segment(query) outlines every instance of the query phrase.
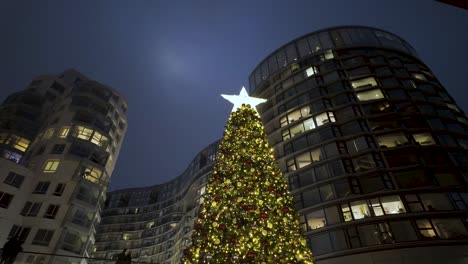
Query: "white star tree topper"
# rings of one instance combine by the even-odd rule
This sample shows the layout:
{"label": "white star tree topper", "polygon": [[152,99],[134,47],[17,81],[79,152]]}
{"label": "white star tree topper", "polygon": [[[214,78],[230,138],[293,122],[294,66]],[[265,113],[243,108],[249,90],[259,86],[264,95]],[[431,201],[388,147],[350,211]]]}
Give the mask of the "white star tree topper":
{"label": "white star tree topper", "polygon": [[266,99],[251,97],[248,94],[244,86],[242,88],[239,95],[229,95],[221,94],[222,97],[234,104],[232,111],[234,113],[237,109],[242,107],[242,104],[249,105],[256,111],[256,106],[267,101]]}

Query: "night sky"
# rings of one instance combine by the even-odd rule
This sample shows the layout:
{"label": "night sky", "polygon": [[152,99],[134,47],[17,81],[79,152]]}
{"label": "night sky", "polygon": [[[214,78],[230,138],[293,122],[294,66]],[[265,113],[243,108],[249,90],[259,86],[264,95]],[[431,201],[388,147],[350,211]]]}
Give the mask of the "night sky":
{"label": "night sky", "polygon": [[74,68],[90,78],[113,87],[127,98],[129,105],[127,134],[111,181],[110,190],[159,184],[174,178],[182,173],[197,153],[210,143],[221,137],[232,107],[230,103],[221,98],[220,93],[238,94],[242,85],[248,86],[248,75],[262,59],[288,41],[307,33],[328,27],[342,25],[361,25],[377,27],[397,34],[408,41],[464,110],[468,111],[468,66],[468,11],[433,1],[424,0],[382,1],[328,1],[251,1],[206,1],[202,0],[172,1],[32,1],[2,0],[0,4],[0,100],[15,91],[25,88],[33,77],[43,74],[58,74],[69,68]]}

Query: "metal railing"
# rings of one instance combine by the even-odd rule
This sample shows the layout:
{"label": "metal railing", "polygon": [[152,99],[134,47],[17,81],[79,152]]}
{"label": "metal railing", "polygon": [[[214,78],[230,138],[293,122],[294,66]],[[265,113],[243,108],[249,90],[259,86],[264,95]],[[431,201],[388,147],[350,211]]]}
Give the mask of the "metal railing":
{"label": "metal railing", "polygon": [[[113,264],[117,262],[117,259],[99,258],[90,257],[71,255],[59,254],[55,254],[39,252],[25,251],[21,251],[17,256],[13,264],[51,264],[80,263],[86,263]],[[149,264],[154,262],[139,261],[137,260],[133,260],[125,263],[140,264]],[[3,248],[0,248],[0,253],[3,253]]]}

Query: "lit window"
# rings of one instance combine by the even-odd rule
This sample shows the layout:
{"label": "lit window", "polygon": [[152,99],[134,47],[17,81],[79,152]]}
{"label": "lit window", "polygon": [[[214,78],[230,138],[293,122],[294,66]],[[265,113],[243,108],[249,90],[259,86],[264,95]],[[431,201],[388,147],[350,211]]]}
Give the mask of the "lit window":
{"label": "lit window", "polygon": [[312,118],[311,118],[307,120],[306,120],[302,123],[304,123],[305,130],[307,131],[315,128],[315,126],[314,122]]}
{"label": "lit window", "polygon": [[19,137],[14,135],[13,134],[11,138],[12,140],[12,146],[16,149],[20,151],[25,152],[29,146],[30,142],[31,141],[25,138]]}
{"label": "lit window", "polygon": [[297,125],[292,127],[290,130],[292,136],[294,137],[296,135],[305,131],[304,128],[304,127],[303,123],[301,123]]}
{"label": "lit window", "polygon": [[204,186],[200,188],[197,192],[198,195],[203,195],[204,194],[206,190],[206,186]]}
{"label": "lit window", "polygon": [[107,143],[108,140],[106,136],[103,135],[97,131],[95,131],[92,137],[91,142],[97,145],[102,147],[103,146]]}
{"label": "lit window", "polygon": [[318,71],[317,67],[313,66],[308,68],[305,71],[307,77],[309,77],[318,73]]}
{"label": "lit window", "polygon": [[376,86],[377,84],[377,83],[374,77],[368,77],[366,78],[360,79],[352,81],[351,84],[354,89],[356,89],[360,88]]}
{"label": "lit window", "polygon": [[311,153],[312,161],[314,162],[322,160],[323,158],[322,154],[321,149],[316,149],[309,152]]}
{"label": "lit window", "polygon": [[47,130],[44,135],[44,139],[49,139],[54,135],[55,129],[53,128],[51,128]]}
{"label": "lit window", "polygon": [[381,136],[377,137],[377,139],[379,146],[383,148],[390,147],[394,147],[403,145],[407,143],[408,143],[408,139],[406,137],[403,133],[395,133],[397,134],[393,134]]}
{"label": "lit window", "polygon": [[[315,119],[317,123],[317,126],[320,126],[329,122],[330,122],[330,120],[327,114],[327,112],[323,113],[322,113],[316,116]],[[334,121],[334,117],[332,113],[331,116],[333,117],[333,121]]]}
{"label": "lit window", "polygon": [[360,219],[368,217],[370,217],[369,208],[366,202],[367,201],[354,201],[356,202],[351,202],[351,209],[354,219]]}
{"label": "lit window", "polygon": [[435,142],[431,134],[429,133],[421,133],[417,134],[413,134],[413,137],[415,141],[421,145],[431,145],[435,144]]}
{"label": "lit window", "polygon": [[412,76],[416,79],[425,81],[427,80],[425,76],[423,74],[419,73],[413,73]]}
{"label": "lit window", "polygon": [[288,118],[289,123],[291,123],[295,121],[300,119],[301,118],[301,114],[300,110],[297,110],[293,112],[289,114],[288,114],[287,118]]}
{"label": "lit window", "polygon": [[44,167],[43,172],[48,173],[52,173],[56,171],[60,162],[59,160],[47,160]]}
{"label": "lit window", "polygon": [[55,205],[51,204],[47,209],[44,215],[44,218],[54,219],[55,218],[57,214],[59,209],[59,205]]}
{"label": "lit window", "polygon": [[366,101],[379,99],[384,98],[384,96],[380,89],[376,89],[368,91],[359,93],[357,95],[359,101]]}
{"label": "lit window", "polygon": [[349,206],[347,205],[349,204],[342,204],[341,206],[343,218],[344,218],[345,222],[350,221],[352,221],[353,220],[351,210]]}
{"label": "lit window", "polygon": [[325,59],[330,60],[328,59],[333,59],[334,57],[332,50],[328,50],[326,51],[325,51],[324,55]]}
{"label": "lit window", "polygon": [[[452,104],[446,103],[447,106],[453,110],[458,111],[456,112],[460,112],[459,108],[456,106]],[[0,142],[1,144],[1,139]]]}
{"label": "lit window", "polygon": [[89,128],[82,126],[77,126],[75,129],[74,133],[73,137],[74,136],[81,139],[85,140],[89,140],[90,139],[93,132],[93,130]]}
{"label": "lit window", "polygon": [[416,220],[417,227],[419,231],[420,234],[425,238],[433,238],[437,237],[437,236],[433,227],[429,220],[425,219],[421,219],[423,220]]}
{"label": "lit window", "polygon": [[326,225],[326,221],[325,217],[324,212],[323,210],[317,210],[319,211],[314,211],[306,215],[307,220],[307,224],[310,230],[311,228],[312,230],[324,227]]}
{"label": "lit window", "polygon": [[61,138],[65,138],[67,137],[70,130],[70,127],[68,126],[64,126],[66,127],[62,127],[59,132],[59,137]]}
{"label": "lit window", "polygon": [[92,182],[97,183],[98,183],[101,177],[102,173],[102,171],[94,167],[88,167],[86,168],[85,169],[83,175],[84,178]]}
{"label": "lit window", "polygon": [[19,154],[15,152],[14,152],[4,149],[2,153],[0,154],[3,158],[14,161],[15,163],[19,163],[22,157],[23,156]]}
{"label": "lit window", "polygon": [[406,212],[404,206],[399,197],[400,196],[395,195],[393,196],[389,196],[381,197],[380,200],[382,204],[384,212],[386,215],[391,214],[397,214],[404,213]]}
{"label": "lit window", "polygon": [[296,161],[299,169],[306,166],[310,164],[311,162],[311,160],[310,153],[308,152],[301,154],[296,157]]}

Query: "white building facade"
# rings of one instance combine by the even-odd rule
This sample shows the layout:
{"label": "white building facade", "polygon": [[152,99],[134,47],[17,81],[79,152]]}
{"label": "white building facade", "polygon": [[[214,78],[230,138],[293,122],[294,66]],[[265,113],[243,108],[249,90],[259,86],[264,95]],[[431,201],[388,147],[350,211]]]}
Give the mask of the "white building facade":
{"label": "white building facade", "polygon": [[[58,76],[52,75],[39,76],[24,90],[10,95],[0,107],[0,244],[2,245],[11,237],[16,235],[24,242],[23,249],[28,252],[89,257],[94,243],[95,226],[100,222],[100,214],[105,198],[105,193],[127,129],[127,102],[123,97],[111,88],[91,80],[74,70],[68,70]],[[15,263],[86,263],[86,260],[29,253],[21,253]]]}

